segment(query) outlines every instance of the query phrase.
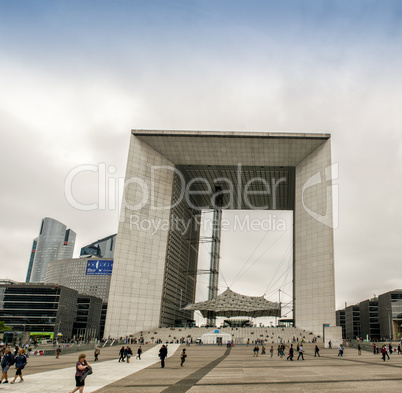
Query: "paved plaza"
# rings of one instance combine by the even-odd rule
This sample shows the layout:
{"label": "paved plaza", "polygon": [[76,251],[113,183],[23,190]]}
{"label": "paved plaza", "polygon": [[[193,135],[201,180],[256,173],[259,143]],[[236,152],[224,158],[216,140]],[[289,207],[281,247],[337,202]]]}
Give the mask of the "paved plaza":
{"label": "paved plaza", "polygon": [[[309,344],[305,345],[305,360],[296,360],[297,352],[293,362],[278,357],[275,350],[272,360],[269,354],[253,357],[252,346],[236,346],[231,349],[215,346],[193,346],[187,347],[188,356],[184,366],[180,368],[180,353],[183,347],[176,344],[170,344],[166,368],[161,370],[157,354],[160,346],[143,345],[145,351],[141,361],[133,358],[129,364],[117,362],[119,347],[102,349],[99,363],[92,362],[92,353],[87,356],[94,369],[94,375],[88,376],[84,392],[111,393],[131,393],[135,392],[148,393],[174,393],[277,392],[361,392],[396,391],[400,389],[402,378],[402,356],[394,354],[389,361],[383,362],[380,356],[365,351],[359,356],[356,349],[346,348],[344,356],[339,358],[337,349],[320,349],[321,357],[314,357],[313,345]],[[70,392],[74,386],[74,365],[78,354],[62,355],[57,361],[53,356],[39,357],[31,357],[25,371],[25,382],[14,384],[0,384],[0,391],[33,392]],[[137,345],[131,348],[136,351]],[[9,376],[14,374],[12,369]]]}

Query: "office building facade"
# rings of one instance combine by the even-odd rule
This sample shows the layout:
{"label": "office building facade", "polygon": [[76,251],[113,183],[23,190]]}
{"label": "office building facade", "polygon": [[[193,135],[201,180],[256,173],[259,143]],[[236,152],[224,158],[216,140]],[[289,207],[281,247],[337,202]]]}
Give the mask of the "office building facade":
{"label": "office building facade", "polygon": [[354,305],[345,308],[345,328],[346,338],[353,339],[355,339],[361,337],[360,320],[360,309],[358,305]]}
{"label": "office building facade", "polygon": [[402,340],[402,333],[401,329],[402,321],[402,289],[387,292],[378,296],[380,331],[381,337],[389,339],[398,340]]}
{"label": "office building facade", "polygon": [[76,306],[78,293],[72,289],[57,285],[50,285],[39,283],[32,284],[22,283],[13,283],[9,284],[0,284],[0,320],[4,321],[6,325],[11,327],[15,330],[34,333],[51,333],[56,336],[59,332],[65,337],[71,337],[76,311]]}
{"label": "office building facade", "polygon": [[372,341],[385,340],[396,340],[398,341],[402,339],[402,289],[392,290],[371,299],[367,299],[359,303],[341,310],[336,310],[337,326],[345,326],[344,338],[355,339],[358,337],[367,338]]}
{"label": "office building facade", "polygon": [[116,234],[103,238],[81,248],[80,256],[87,256],[91,255],[100,258],[104,258],[106,259],[114,257],[114,251],[116,242],[116,238],[117,234]]}
{"label": "office building facade", "polygon": [[77,338],[84,339],[88,339],[96,337],[101,337],[99,336],[101,328],[102,299],[92,296],[82,294],[78,294],[77,301],[77,305],[75,318],[73,328],[73,335]]}
{"label": "office building facade", "polygon": [[28,332],[33,336],[37,334],[42,336],[47,333],[54,337],[60,336],[64,338],[71,338],[75,335],[84,338],[100,337],[102,311],[103,307],[102,299],[92,296],[81,294],[74,290],[61,285],[37,283],[0,283],[0,320],[3,321],[15,331]]}
{"label": "office building facade", "polygon": [[341,327],[342,329],[342,338],[345,339],[346,337],[346,324],[345,315],[345,311],[344,309],[342,310],[337,310],[336,313],[336,325]]}
{"label": "office building facade", "polygon": [[45,280],[46,270],[48,265],[51,261],[63,259],[72,258],[73,254],[76,237],[76,233],[61,223],[51,218],[46,217],[42,221],[39,235],[34,241],[32,249],[27,273],[26,282],[33,283],[43,283]]}
{"label": "office building facade", "polygon": [[380,332],[379,309],[378,301],[377,297],[372,299],[368,299],[359,303],[360,317],[360,323],[361,335],[363,339],[375,340],[375,341],[379,340],[381,336]]}
{"label": "office building facade", "polygon": [[47,268],[45,279],[45,283],[56,283],[74,289],[80,293],[101,298],[104,303],[108,301],[111,277],[113,266],[113,259],[103,259],[89,256],[91,257],[64,259],[50,262]]}

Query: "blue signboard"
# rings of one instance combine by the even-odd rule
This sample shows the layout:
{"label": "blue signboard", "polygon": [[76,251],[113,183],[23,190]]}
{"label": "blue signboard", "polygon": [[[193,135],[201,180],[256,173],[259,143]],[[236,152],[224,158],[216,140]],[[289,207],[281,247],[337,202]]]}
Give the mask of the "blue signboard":
{"label": "blue signboard", "polygon": [[88,260],[87,264],[86,275],[110,275],[112,274],[113,266],[113,260]]}

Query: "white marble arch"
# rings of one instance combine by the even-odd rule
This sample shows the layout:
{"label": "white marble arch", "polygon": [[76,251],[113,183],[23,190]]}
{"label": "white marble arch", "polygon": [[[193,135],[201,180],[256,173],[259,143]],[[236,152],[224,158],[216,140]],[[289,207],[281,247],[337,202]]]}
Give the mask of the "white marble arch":
{"label": "white marble arch", "polygon": [[[174,175],[176,167],[202,166],[210,171],[216,168],[245,168],[266,171],[270,177],[278,171],[289,169],[294,175],[293,182],[280,190],[282,198],[286,192],[286,199],[282,208],[292,208],[294,215],[294,239],[293,276],[294,316],[296,326],[318,335],[323,335],[323,325],[335,326],[334,244],[333,239],[332,184],[330,134],[233,132],[132,130],[126,173],[126,184],[118,232],[108,305],[105,336],[119,337],[160,325],[164,291],[171,283],[165,277],[169,232],[166,227],[150,230],[151,223],[171,223],[171,209]],[[257,190],[251,185],[250,191]]]}

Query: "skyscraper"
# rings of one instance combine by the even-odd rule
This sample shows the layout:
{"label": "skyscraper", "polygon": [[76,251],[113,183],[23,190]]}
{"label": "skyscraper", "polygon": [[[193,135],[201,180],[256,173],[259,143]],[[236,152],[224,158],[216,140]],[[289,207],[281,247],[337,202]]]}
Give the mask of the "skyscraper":
{"label": "skyscraper", "polygon": [[115,242],[117,234],[114,234],[101,239],[94,242],[81,248],[80,256],[91,255],[102,258],[113,258],[114,256]]}
{"label": "skyscraper", "polygon": [[46,217],[42,221],[39,236],[34,241],[27,273],[26,282],[35,283],[45,282],[46,269],[50,261],[72,258],[73,254],[76,236],[75,232],[68,228],[63,224],[51,218]]}
{"label": "skyscraper", "polygon": [[25,283],[29,283],[30,278],[31,276],[32,268],[34,260],[38,238],[34,238],[30,257]]}

